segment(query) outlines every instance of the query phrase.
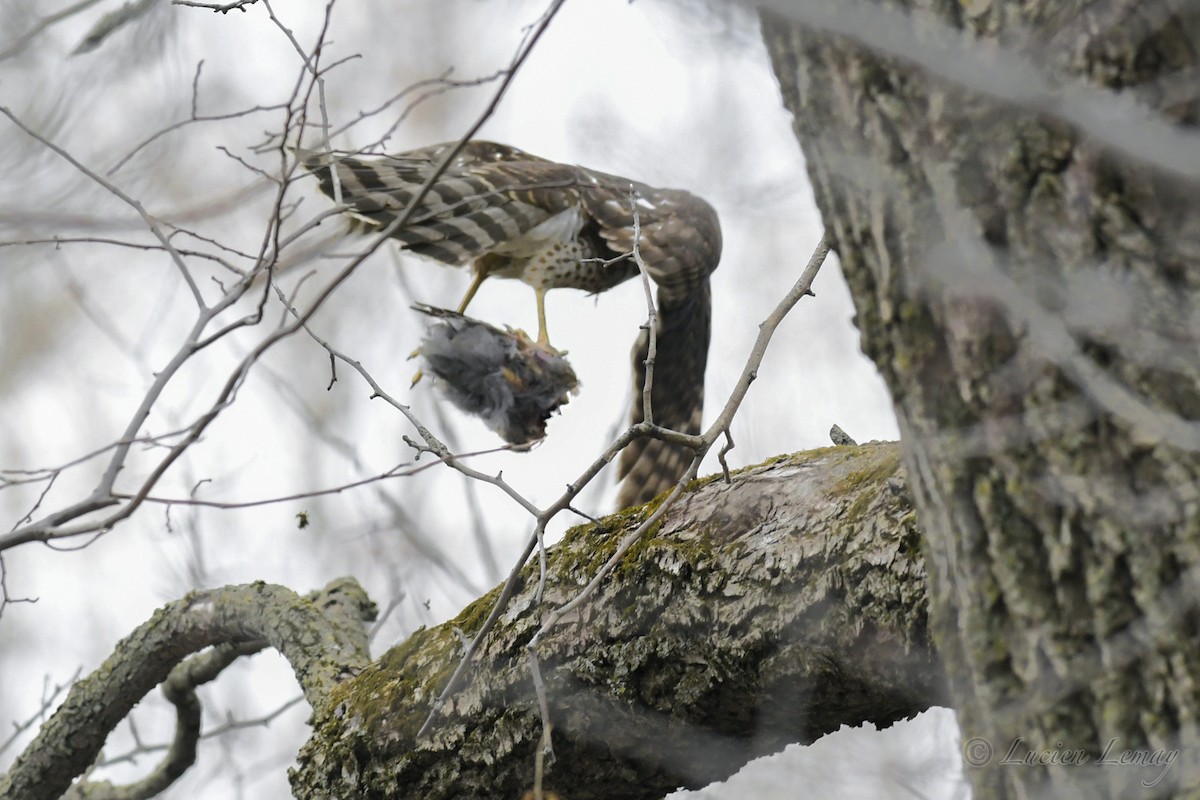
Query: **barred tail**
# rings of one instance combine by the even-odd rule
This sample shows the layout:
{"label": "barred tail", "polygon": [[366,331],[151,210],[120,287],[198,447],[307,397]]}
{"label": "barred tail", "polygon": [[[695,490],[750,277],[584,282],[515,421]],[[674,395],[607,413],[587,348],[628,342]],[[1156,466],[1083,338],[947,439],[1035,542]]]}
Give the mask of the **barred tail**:
{"label": "barred tail", "polygon": [[[658,320],[656,328],[656,357],[653,376],[652,399],[653,420],[656,425],[689,434],[700,434],[706,365],[711,331],[711,293],[708,279],[686,290],[658,291]],[[624,480],[618,496],[618,509],[646,502],[674,485],[685,474],[694,454],[687,448],[650,438],[633,441],[621,454],[617,477]],[[643,396],[649,340],[648,331],[643,329],[633,350],[633,407],[631,423],[641,422],[644,415]]]}

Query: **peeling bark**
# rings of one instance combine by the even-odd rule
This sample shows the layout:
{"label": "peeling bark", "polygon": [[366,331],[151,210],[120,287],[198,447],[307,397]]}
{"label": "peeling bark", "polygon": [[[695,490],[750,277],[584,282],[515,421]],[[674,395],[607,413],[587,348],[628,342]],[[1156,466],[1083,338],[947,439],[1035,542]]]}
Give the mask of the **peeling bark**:
{"label": "peeling bark", "polygon": [[[752,758],[867,720],[883,727],[943,701],[941,668],[926,636],[924,572],[915,522],[894,443],[825,449],[777,459],[735,474],[731,485],[711,478],[667,512],[659,529],[641,543],[575,617],[542,636],[539,656],[554,726],[555,760],[545,784],[568,800],[654,798],[681,786],[697,787],[726,777]],[[475,665],[472,680],[443,710],[426,741],[413,740],[463,650],[459,632],[475,633],[496,598],[491,592],[443,626],[421,631],[335,690],[292,774],[297,798],[431,798],[518,797],[531,786],[540,725],[525,647],[546,612],[570,600],[612,552],[619,538],[649,512],[643,507],[571,531],[549,551],[544,602],[537,605],[537,564],[527,566],[524,582]]]}

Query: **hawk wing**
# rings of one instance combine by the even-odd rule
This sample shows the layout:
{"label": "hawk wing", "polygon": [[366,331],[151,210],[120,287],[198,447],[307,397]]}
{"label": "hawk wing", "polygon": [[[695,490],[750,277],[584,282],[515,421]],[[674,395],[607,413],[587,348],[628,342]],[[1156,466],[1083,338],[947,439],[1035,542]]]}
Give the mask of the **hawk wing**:
{"label": "hawk wing", "polygon": [[581,192],[581,201],[586,212],[600,226],[600,234],[614,253],[628,253],[633,250],[635,226],[641,230],[637,248],[662,297],[667,294],[668,304],[678,304],[697,287],[706,283],[719,262],[722,244],[719,221],[715,210],[703,199],[682,190],[660,189],[614,176],[582,170],[593,182],[588,191]]}
{"label": "hawk wing", "polygon": [[[705,374],[711,330],[711,305],[710,276],[719,263],[722,240],[716,211],[704,200],[681,190],[661,190],[634,182],[632,199],[629,180],[594,173],[594,190],[581,194],[584,208],[600,227],[600,234],[613,252],[632,252],[637,229],[639,253],[657,288],[656,358],[651,393],[653,419],[656,425],[689,434],[699,434],[702,418]],[[617,475],[623,482],[618,497],[619,508],[646,502],[672,486],[683,476],[693,456],[689,449],[658,440],[645,438],[634,441],[621,453]],[[632,351],[633,375],[631,425],[644,419],[643,392],[650,333],[643,329]]]}
{"label": "hawk wing", "polygon": [[[468,141],[430,188],[406,222],[390,234],[413,252],[452,265],[467,264],[505,242],[516,238],[558,213],[578,204],[578,168],[552,162],[508,146],[482,141]],[[362,158],[311,152],[302,154],[302,163],[318,177],[323,193],[335,197],[332,164],[340,184],[342,201],[350,207],[349,212],[365,225],[382,230],[394,224],[432,174],[446,151],[457,143],[444,143],[393,156]]]}

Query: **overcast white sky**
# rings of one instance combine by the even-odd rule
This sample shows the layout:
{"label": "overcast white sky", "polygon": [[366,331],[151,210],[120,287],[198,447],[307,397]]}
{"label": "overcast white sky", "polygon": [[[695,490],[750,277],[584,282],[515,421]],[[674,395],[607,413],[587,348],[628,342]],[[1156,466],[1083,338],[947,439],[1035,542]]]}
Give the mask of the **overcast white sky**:
{"label": "overcast white sky", "polygon": [[[542,155],[701,194],[719,210],[725,235],[724,258],[713,278],[714,329],[708,376],[706,422],[726,400],[762,320],[798,276],[821,234],[804,167],[752,16],[667,0],[571,0],[565,6],[481,135]],[[120,638],[162,604],[194,587],[267,580],[304,592],[342,574],[355,574],[377,601],[406,596],[374,643],[380,653],[415,627],[447,619],[506,572],[532,527],[515,503],[483,486],[472,499],[458,474],[437,470],[324,500],[236,510],[147,508],[129,524],[75,553],[25,547],[6,555],[9,592],[39,602],[8,607],[0,624],[0,725],[36,710],[42,686],[94,668]],[[64,462],[113,439],[189,322],[189,298],[164,258],[106,247],[6,249],[0,412],[9,424],[0,438],[0,468],[30,468]],[[147,134],[187,115],[196,63],[203,61],[197,108],[207,115],[282,102],[300,67],[296,52],[259,5],[227,16],[165,5],[88,56],[67,56],[83,31],[119,3],[108,1],[41,37],[26,56],[0,63],[0,101],[97,169],[106,169]],[[232,502],[302,492],[375,474],[413,457],[401,440],[409,426],[345,369],[328,392],[328,359],[312,342],[296,338],[272,353],[190,458],[167,474],[155,495],[200,497]],[[848,293],[832,258],[806,298],[783,324],[736,421],[731,467],[826,444],[834,422],[860,441],[897,438],[890,400],[871,364],[860,354]],[[473,78],[502,68],[544,4],[518,1],[356,2],[337,5],[324,63],[358,54],[327,76],[330,122],[340,126],[418,79]],[[562,289],[548,297],[549,326],[556,345],[567,350],[583,385],[537,450],[476,459],[475,466],[504,476],[536,503],[555,497],[600,451],[628,414],[630,348],[645,313],[641,287],[633,281],[596,299]],[[422,323],[406,308],[412,300],[452,307],[469,276],[383,248],[314,321],[321,335],[356,358],[460,451],[494,448],[499,441],[479,423],[443,409],[429,382],[407,389]],[[283,120],[278,111],[191,126],[165,137],[113,175],[113,181],[163,217],[216,203],[223,213],[195,218],[195,229],[252,250],[269,211],[264,192],[234,206],[227,198],[255,177],[217,147],[269,169],[271,161],[248,150]],[[810,796],[845,797],[915,780],[925,798],[960,792],[952,717],[932,715],[913,733],[831,739],[800,755]],[[130,212],[6,127],[0,141],[0,194],[23,202],[0,201],[2,229],[45,231],[48,215],[79,212],[102,221],[94,235],[138,235]],[[168,797],[287,797],[285,768],[305,734],[302,705],[275,722],[270,733],[205,746],[198,766]],[[207,695],[210,725],[229,709],[244,717],[266,712],[297,692],[280,658],[263,654],[230,670]],[[491,87],[447,93],[419,107],[386,144],[393,152],[457,137],[484,106]],[[185,374],[150,428],[162,432],[200,407],[251,340],[237,340]],[[494,280],[482,288],[471,313],[491,322],[536,330],[532,292],[520,283]],[[303,45],[314,41],[323,5],[304,1],[274,8]],[[359,148],[395,122],[399,106],[334,139],[335,147]],[[96,479],[86,467],[63,478],[43,508],[77,499]],[[611,473],[579,505],[593,514],[610,511],[615,492]],[[14,522],[29,508],[33,494],[12,489],[0,495],[0,509]],[[137,718],[144,739],[162,740],[170,717],[152,708]],[[794,797],[795,777],[755,789],[759,798]],[[299,213],[312,216],[328,206],[313,186]],[[744,797],[747,790],[713,788],[694,798]],[[110,742],[110,755],[130,746],[125,730]],[[129,469],[131,479],[156,455],[150,451]],[[310,529],[295,528],[299,511],[310,513]],[[865,768],[863,752],[872,750],[878,769]]]}

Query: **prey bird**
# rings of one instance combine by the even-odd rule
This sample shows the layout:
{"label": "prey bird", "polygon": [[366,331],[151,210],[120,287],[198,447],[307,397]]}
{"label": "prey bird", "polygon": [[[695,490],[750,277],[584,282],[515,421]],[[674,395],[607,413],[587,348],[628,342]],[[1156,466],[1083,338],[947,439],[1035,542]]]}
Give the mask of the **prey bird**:
{"label": "prey bird", "polygon": [[[551,288],[570,287],[598,294],[639,274],[633,257],[636,212],[638,253],[657,287],[656,357],[651,398],[654,424],[685,433],[699,434],[703,404],[704,380],[711,327],[710,276],[720,259],[721,235],[717,213],[705,200],[682,190],[656,188],[618,176],[540,158],[513,147],[472,139],[453,157],[403,224],[394,225],[455,142],[435,145],[391,156],[364,157],[310,152],[301,153],[304,165],[317,176],[323,193],[340,197],[347,210],[367,231],[394,228],[389,234],[413,253],[451,265],[472,267],[473,279],[457,309],[462,314],[484,280],[491,276],[519,279],[535,289],[540,344],[549,345],[544,296]],[[617,500],[622,508],[649,500],[673,485],[684,473],[692,457],[689,449],[647,437],[634,441],[621,454],[617,476],[624,480]],[[643,328],[633,349],[633,423],[642,421],[649,333]]]}

